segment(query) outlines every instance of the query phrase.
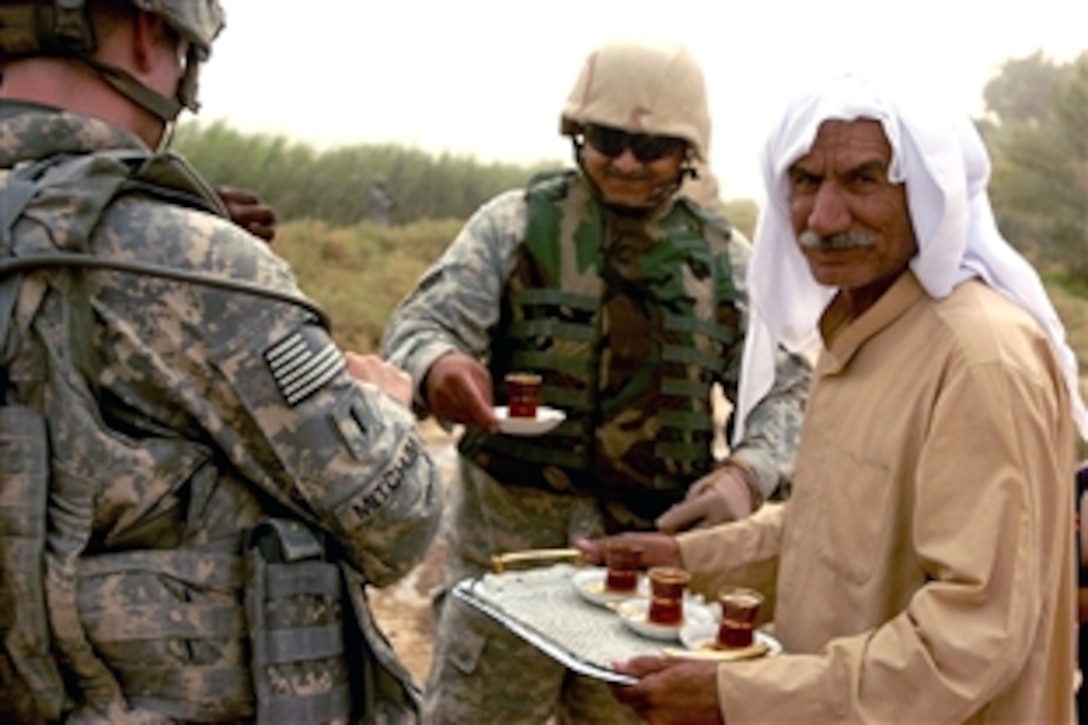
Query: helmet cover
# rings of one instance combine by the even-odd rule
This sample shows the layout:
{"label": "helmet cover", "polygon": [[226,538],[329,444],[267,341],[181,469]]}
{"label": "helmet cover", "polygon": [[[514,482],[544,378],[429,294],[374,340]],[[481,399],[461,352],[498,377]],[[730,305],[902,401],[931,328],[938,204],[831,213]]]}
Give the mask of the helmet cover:
{"label": "helmet cover", "polygon": [[560,134],[571,136],[581,133],[586,125],[593,124],[614,127],[630,133],[671,136],[687,140],[699,160],[706,161],[708,157],[711,126],[704,77],[699,65],[689,51],[680,44],[617,40],[602,45],[589,54],[562,110]]}

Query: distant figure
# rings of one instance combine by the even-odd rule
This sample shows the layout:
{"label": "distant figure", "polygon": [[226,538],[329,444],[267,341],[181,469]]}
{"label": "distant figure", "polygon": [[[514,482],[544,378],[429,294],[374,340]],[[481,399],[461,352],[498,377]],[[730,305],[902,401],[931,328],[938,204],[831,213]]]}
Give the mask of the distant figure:
{"label": "distant figure", "polygon": [[389,225],[390,215],[395,205],[394,199],[384,176],[376,175],[373,179],[369,190],[368,211],[368,218],[375,224],[385,227]]}

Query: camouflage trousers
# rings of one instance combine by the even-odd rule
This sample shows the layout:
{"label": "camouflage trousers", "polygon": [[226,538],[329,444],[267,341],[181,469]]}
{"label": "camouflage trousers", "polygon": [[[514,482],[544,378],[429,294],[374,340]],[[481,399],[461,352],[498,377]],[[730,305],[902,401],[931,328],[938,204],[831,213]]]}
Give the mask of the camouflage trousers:
{"label": "camouflage trousers", "polygon": [[575,536],[600,536],[604,526],[596,500],[588,496],[554,494],[543,490],[501,485],[473,464],[461,458],[459,479],[453,482],[447,529],[448,547],[444,589],[435,597],[435,635],[434,658],[424,691],[423,722],[430,724],[492,723],[538,725],[549,722],[608,724],[638,723],[634,712],[614,699],[606,684],[574,673],[478,611],[446,594],[457,581],[489,571],[492,554],[525,549],[567,547]]}

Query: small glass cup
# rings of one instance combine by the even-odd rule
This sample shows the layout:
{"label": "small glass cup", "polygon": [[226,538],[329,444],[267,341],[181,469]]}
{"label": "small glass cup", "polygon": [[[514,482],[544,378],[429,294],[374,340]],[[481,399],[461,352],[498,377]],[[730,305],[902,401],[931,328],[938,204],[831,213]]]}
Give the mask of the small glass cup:
{"label": "small glass cup", "polygon": [[651,567],[648,573],[651,586],[651,598],[647,616],[648,620],[653,623],[665,625],[680,624],[683,620],[683,601],[684,593],[691,580],[691,574],[683,569],[675,567],[662,567]]}
{"label": "small glass cup", "polygon": [[511,418],[536,418],[539,392],[542,380],[539,374],[523,372],[515,372],[505,375],[508,399],[508,413]]}
{"label": "small glass cup", "polygon": [[742,587],[726,587],[720,591],[718,598],[722,611],[717,640],[719,646],[725,648],[741,648],[751,646],[754,641],[754,630],[759,611],[765,599],[761,593],[753,589]]}
{"label": "small glass cup", "polygon": [[641,566],[643,552],[641,548],[627,542],[612,540],[607,540],[605,544],[605,561],[607,569],[605,583],[605,591],[618,593],[627,592],[635,592],[637,588],[639,571]]}

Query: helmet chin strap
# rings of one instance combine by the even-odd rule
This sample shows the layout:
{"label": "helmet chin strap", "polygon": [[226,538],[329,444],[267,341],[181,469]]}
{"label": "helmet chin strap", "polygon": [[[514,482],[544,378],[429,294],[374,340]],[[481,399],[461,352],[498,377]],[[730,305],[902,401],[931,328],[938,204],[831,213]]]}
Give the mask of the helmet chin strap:
{"label": "helmet chin strap", "polygon": [[168,121],[165,125],[164,130],[155,152],[164,152],[169,149],[173,141],[175,130],[177,126],[176,121]]}
{"label": "helmet chin strap", "polygon": [[166,97],[149,88],[126,71],[118,67],[102,63],[92,58],[81,56],[82,60],[96,70],[103,79],[118,92],[165,122],[171,122],[175,120],[184,106],[178,99]]}
{"label": "helmet chin strap", "polygon": [[163,95],[146,86],[128,72],[118,67],[102,63],[85,55],[79,55],[80,59],[95,69],[103,80],[118,92],[164,122],[164,127],[156,151],[165,151],[172,141],[177,119],[183,109],[188,108],[195,113],[199,108],[196,98],[197,76],[199,62],[191,55],[185,71],[179,82],[177,97],[171,98]]}
{"label": "helmet chin strap", "polygon": [[129,72],[116,66],[100,62],[87,53],[81,53],[76,56],[90,66],[111,86],[120,93],[169,125],[175,122],[183,109],[187,108],[195,113],[200,109],[197,99],[198,77],[200,65],[203,58],[200,51],[191,45],[188,51],[187,60],[174,97],[168,97],[153,90],[141,82]]}
{"label": "helmet chin strap", "polygon": [[691,165],[689,160],[686,157],[678,173],[674,179],[670,181],[655,187],[652,193],[652,198],[658,199],[656,204],[660,204],[676,195],[683,184],[684,179],[689,176],[696,179],[698,175],[696,169]]}

